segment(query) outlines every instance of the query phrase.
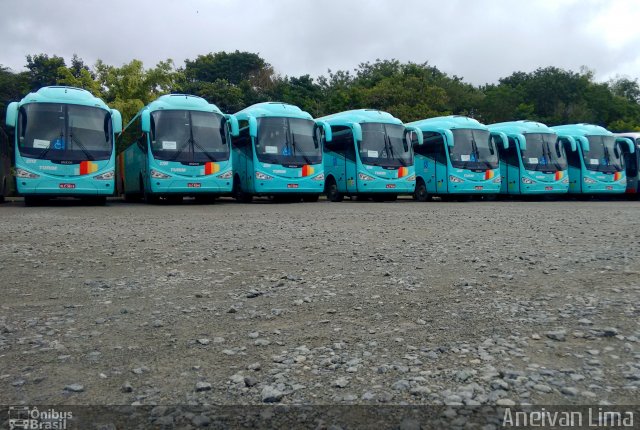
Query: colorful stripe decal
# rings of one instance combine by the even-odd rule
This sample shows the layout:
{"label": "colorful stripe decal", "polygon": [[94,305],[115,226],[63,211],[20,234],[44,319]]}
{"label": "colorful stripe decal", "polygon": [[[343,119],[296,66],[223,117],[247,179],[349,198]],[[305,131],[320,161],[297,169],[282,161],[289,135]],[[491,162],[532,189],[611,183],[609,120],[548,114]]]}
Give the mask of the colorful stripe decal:
{"label": "colorful stripe decal", "polygon": [[214,174],[220,171],[220,167],[218,163],[212,162],[207,162],[205,165],[205,175],[209,175]]}
{"label": "colorful stripe decal", "polygon": [[564,175],[564,172],[562,171],[556,171],[555,174],[555,180],[557,181],[563,179]]}
{"label": "colorful stripe decal", "polygon": [[314,174],[315,170],[314,170],[313,166],[309,165],[304,165],[302,168],[302,177],[310,176],[310,175]]}
{"label": "colorful stripe decal", "polygon": [[618,180],[622,179],[622,172],[615,172],[614,175],[614,181],[620,181]]}
{"label": "colorful stripe decal", "polygon": [[408,171],[407,167],[399,167],[398,170],[398,178],[401,178],[408,175]]}
{"label": "colorful stripe decal", "polygon": [[81,175],[85,175],[93,173],[97,171],[98,169],[98,164],[94,163],[90,161],[83,161],[80,163],[79,174]]}
{"label": "colorful stripe decal", "polygon": [[495,176],[495,172],[492,170],[486,170],[485,173],[484,179],[487,180],[493,179]]}

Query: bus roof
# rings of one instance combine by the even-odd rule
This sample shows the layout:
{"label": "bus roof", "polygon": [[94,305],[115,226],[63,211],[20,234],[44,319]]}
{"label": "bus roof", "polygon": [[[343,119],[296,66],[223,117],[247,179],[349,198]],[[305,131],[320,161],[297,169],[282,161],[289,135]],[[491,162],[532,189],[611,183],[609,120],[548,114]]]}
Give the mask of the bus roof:
{"label": "bus roof", "polygon": [[80,88],[65,86],[47,86],[39,89],[38,91],[27,94],[19,103],[20,106],[30,103],[61,103],[97,107],[107,110],[111,110],[101,99],[96,97],[88,91]]}
{"label": "bus roof", "polygon": [[170,94],[161,96],[143,108],[142,110],[148,109],[151,113],[158,110],[190,110],[216,113],[221,115],[223,114],[217,106],[208,102],[203,98],[197,96],[185,94]]}
{"label": "bus roof", "polygon": [[571,124],[551,127],[555,132],[567,135],[578,136],[600,135],[609,136],[614,135],[608,130],[603,127],[591,124],[583,123],[578,124]]}
{"label": "bus roof", "polygon": [[345,111],[322,117],[318,120],[324,121],[330,125],[347,125],[351,123],[382,123],[403,125],[403,122],[399,119],[386,112],[373,109],[359,109],[357,110],[353,110]]}
{"label": "bus roof", "polygon": [[640,139],[640,132],[625,132],[621,133],[616,133],[616,136],[622,137],[626,137],[634,139]]}
{"label": "bus roof", "polygon": [[542,133],[557,134],[553,129],[542,123],[529,120],[518,120],[520,121],[515,121],[496,123],[488,125],[489,129],[492,131],[498,131],[503,132],[508,135],[513,134]]}
{"label": "bus roof", "polygon": [[487,126],[472,118],[460,115],[450,115],[448,116],[443,116],[430,118],[416,121],[406,124],[408,126],[416,127],[423,131],[428,131],[436,129],[475,129],[488,130]]}
{"label": "bus roof", "polygon": [[263,117],[283,117],[313,120],[313,118],[309,113],[304,111],[297,106],[280,102],[264,102],[262,103],[254,104],[234,114],[238,120],[246,120],[250,115],[256,118]]}

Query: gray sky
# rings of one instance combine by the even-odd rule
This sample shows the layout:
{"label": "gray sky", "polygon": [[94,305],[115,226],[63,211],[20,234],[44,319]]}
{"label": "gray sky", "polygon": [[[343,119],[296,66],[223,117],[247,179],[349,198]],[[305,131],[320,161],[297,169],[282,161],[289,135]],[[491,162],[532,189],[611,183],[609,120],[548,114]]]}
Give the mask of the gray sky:
{"label": "gray sky", "polygon": [[395,58],[402,61],[427,62],[450,74],[455,74],[474,84],[493,82],[516,71],[528,71],[551,65],[577,71],[584,65],[596,71],[598,81],[621,75],[634,79],[640,78],[640,4],[638,0],[318,0],[128,0],[33,0],[5,1],[0,7],[0,64],[22,71],[27,54],[45,53],[63,56],[68,61],[75,52],[91,66],[98,59],[117,66],[137,57],[149,68],[165,58],[172,58],[179,67],[184,61],[209,52],[241,50],[258,53],[282,75],[297,76],[308,73],[315,76],[334,70],[354,69],[360,62]]}

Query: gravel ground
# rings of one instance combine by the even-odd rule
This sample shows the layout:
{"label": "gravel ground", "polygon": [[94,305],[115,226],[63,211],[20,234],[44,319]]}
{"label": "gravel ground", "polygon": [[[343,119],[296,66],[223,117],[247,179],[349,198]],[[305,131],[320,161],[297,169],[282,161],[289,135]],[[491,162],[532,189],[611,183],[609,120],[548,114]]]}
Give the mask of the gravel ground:
{"label": "gravel ground", "polygon": [[268,203],[238,204],[225,200],[212,205],[191,204],[151,206],[113,201],[101,208],[66,203],[26,209],[19,201],[0,206],[0,288],[0,404],[42,404],[164,405],[171,404],[440,404],[451,405],[574,404],[640,404],[640,202],[519,202],[417,203],[410,201],[277,204]]}

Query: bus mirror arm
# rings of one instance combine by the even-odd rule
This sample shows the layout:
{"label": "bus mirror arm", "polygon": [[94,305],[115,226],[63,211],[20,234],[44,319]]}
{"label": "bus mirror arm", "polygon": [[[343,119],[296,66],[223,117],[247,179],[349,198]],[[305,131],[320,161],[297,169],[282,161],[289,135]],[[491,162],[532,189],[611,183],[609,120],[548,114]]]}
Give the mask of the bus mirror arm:
{"label": "bus mirror arm", "polygon": [[496,136],[500,137],[500,138],[502,142],[503,149],[507,150],[509,145],[507,136],[505,133],[501,132],[494,132],[490,134],[495,137]]}
{"label": "bus mirror arm", "polygon": [[617,137],[616,142],[621,143],[626,143],[627,147],[628,147],[629,153],[633,154],[635,151],[635,146],[630,138],[618,138]]}
{"label": "bus mirror arm", "polygon": [[115,109],[111,109],[111,116],[113,133],[116,134],[120,134],[122,131],[122,117],[119,111]]}
{"label": "bus mirror arm", "polygon": [[437,131],[444,135],[447,146],[452,147],[454,146],[454,137],[452,131],[448,129],[441,129]]}
{"label": "bus mirror arm", "polygon": [[332,133],[331,128],[327,122],[316,120],[315,123],[317,127],[321,127],[323,130],[325,138],[324,137],[325,142],[331,142],[332,140]]}
{"label": "bus mirror arm", "polygon": [[354,140],[357,141],[362,141],[362,129],[359,123],[351,123],[352,128],[353,130]]}
{"label": "bus mirror arm", "polygon": [[252,116],[248,116],[249,131],[250,137],[256,139],[258,135],[258,127],[257,120],[256,118]]}
{"label": "bus mirror arm", "polygon": [[417,127],[409,126],[406,127],[407,131],[417,134],[416,135],[417,141],[419,145],[422,145],[423,143],[423,134],[421,130]]}
{"label": "bus mirror arm", "polygon": [[578,140],[581,144],[582,148],[585,152],[589,152],[590,150],[590,145],[589,141],[586,137],[582,136],[578,136],[577,138]]}
{"label": "bus mirror arm", "polygon": [[16,125],[18,113],[18,102],[11,102],[7,107],[5,121],[6,126],[12,128],[14,128]]}
{"label": "bus mirror arm", "polygon": [[237,118],[233,115],[231,114],[227,114],[225,115],[224,115],[230,126],[230,130],[231,136],[236,137],[239,135],[239,126]]}
{"label": "bus mirror arm", "polygon": [[150,120],[150,112],[147,110],[145,110],[141,112],[141,128],[142,132],[146,133],[150,133],[151,129]]}
{"label": "bus mirror arm", "polygon": [[565,139],[570,143],[570,147],[572,152],[575,152],[577,148],[577,144],[575,140],[572,136],[564,135],[559,135],[561,136],[557,136],[561,139]]}
{"label": "bus mirror arm", "polygon": [[526,143],[526,139],[524,135],[520,134],[516,134],[515,136],[519,144],[520,150],[524,151],[527,147]]}

